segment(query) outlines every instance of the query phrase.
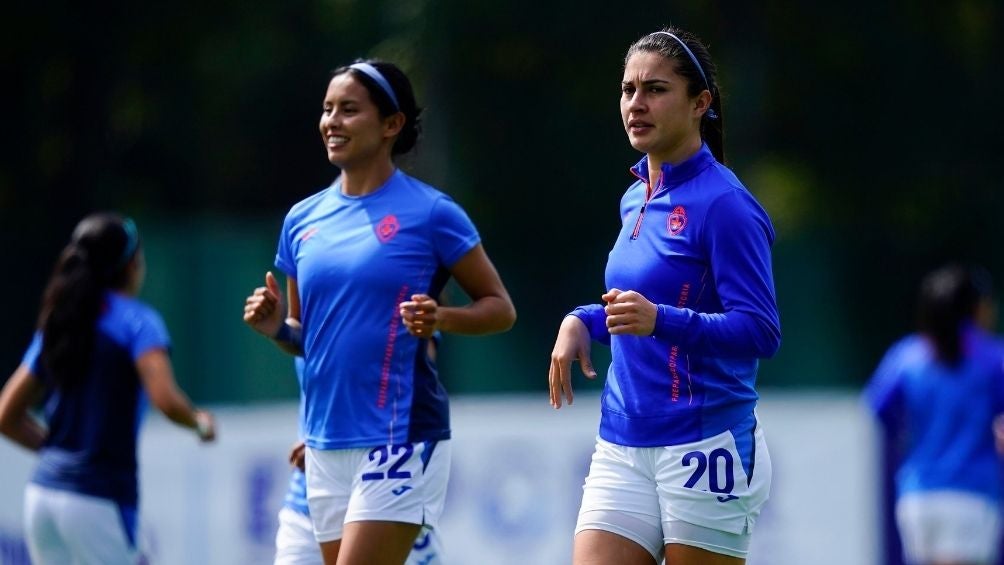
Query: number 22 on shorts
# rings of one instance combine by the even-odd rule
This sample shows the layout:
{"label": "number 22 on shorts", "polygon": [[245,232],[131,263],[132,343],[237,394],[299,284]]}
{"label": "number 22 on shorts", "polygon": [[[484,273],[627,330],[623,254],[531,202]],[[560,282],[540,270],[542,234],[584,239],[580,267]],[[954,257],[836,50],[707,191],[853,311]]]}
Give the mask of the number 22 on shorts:
{"label": "number 22 on shorts", "polygon": [[382,471],[369,472],[361,474],[361,480],[366,481],[390,479],[407,479],[412,477],[411,471],[402,471],[401,469],[413,455],[414,449],[413,445],[409,443],[390,446],[380,446],[375,448],[370,451],[368,457],[370,461],[378,460],[375,467],[380,468],[387,464],[389,459],[396,458],[390,466],[386,474]]}

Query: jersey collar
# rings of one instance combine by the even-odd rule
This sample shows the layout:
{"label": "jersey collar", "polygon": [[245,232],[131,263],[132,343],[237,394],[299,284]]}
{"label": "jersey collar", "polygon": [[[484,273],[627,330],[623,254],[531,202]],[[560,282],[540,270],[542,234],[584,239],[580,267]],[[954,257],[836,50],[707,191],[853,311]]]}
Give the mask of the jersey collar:
{"label": "jersey collar", "polygon": [[[701,147],[695,154],[685,161],[675,166],[664,162],[661,167],[662,172],[660,185],[654,189],[657,191],[666,187],[678,185],[695,176],[716,160],[706,144],[702,143]],[[649,177],[648,158],[646,154],[639,162],[630,169],[632,174],[647,184],[650,184]]]}

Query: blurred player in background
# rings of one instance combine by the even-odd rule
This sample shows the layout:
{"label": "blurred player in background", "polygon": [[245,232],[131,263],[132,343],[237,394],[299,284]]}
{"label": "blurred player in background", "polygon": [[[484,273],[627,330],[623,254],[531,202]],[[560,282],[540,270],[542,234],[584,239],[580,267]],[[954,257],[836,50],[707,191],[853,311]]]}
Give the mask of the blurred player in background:
{"label": "blurred player in background", "polygon": [[[286,300],[271,273],[246,301],[244,321],[288,352],[304,356],[305,454],[308,503],[314,529],[326,564],[397,565],[404,563],[423,525],[435,529],[445,500],[450,461],[449,402],[425,343],[436,331],[482,335],[507,330],[515,321],[515,309],[468,216],[450,197],[397,169],[393,157],[411,150],[418,137],[420,112],[408,77],[392,63],[364,60],[336,70],[324,96],[319,128],[329,161],[341,169],[341,176],[328,188],[294,205],[284,221],[275,265],[287,275]],[[435,299],[452,275],[473,302],[463,307],[442,307]]]}
{"label": "blurred player in background", "polygon": [[771,267],[772,224],[762,207],[724,164],[723,114],[715,67],[705,46],[693,34],[671,28],[641,37],[629,48],[625,60],[620,103],[623,124],[632,146],[646,156],[630,170],[639,179],[623,194],[620,211],[623,225],[607,261],[603,303],[579,307],[563,320],[553,349],[549,373],[550,401],[555,408],[572,401],[571,364],[577,359],[588,378],[596,376],[589,355],[591,339],[611,345],[612,360],[603,392],[599,436],[584,489],[574,542],[573,561],[577,564],[650,564],[664,560],[671,565],[717,565],[744,563],[753,527],[771,485],[771,463],[755,412],[758,396],[754,388],[759,358],[772,356],[779,347],[781,335]]}
{"label": "blurred player in background", "polygon": [[[321,565],[323,561],[319,544],[314,536],[309,511],[306,492],[305,463],[305,445],[302,440],[296,443],[289,454],[289,460],[292,467],[288,490],[278,517],[279,525],[276,537],[276,555],[274,565]],[[415,542],[405,565],[442,565],[442,549],[436,531],[424,527]],[[298,379],[302,388],[303,357],[295,357],[295,367]],[[302,392],[299,407],[299,418],[300,434],[302,438],[304,425],[304,407]]]}
{"label": "blurred player in background", "polygon": [[984,271],[972,271],[953,264],[931,272],[921,282],[918,300],[918,332],[901,339],[889,349],[866,388],[865,399],[891,438],[889,448],[900,450],[895,478],[895,513],[905,560],[911,564],[947,565],[994,564],[1001,535],[999,466],[1000,462],[998,419],[1004,411],[1004,349],[999,341],[986,330],[994,325],[994,309],[989,278]]}
{"label": "blurred player in background", "polygon": [[[0,393],[0,431],[15,442],[39,454],[39,462],[25,494],[25,525],[31,561],[39,565],[134,565],[140,557],[136,544],[138,510],[137,437],[143,413],[149,401],[173,422],[194,430],[202,441],[213,441],[216,427],[210,413],[195,409],[176,384],[169,355],[170,339],[159,313],[136,298],[144,279],[145,265],[139,236],[133,221],[108,212],[87,216],[77,226],[68,245],[63,249],[44,293],[38,329],[22,361]],[[34,405],[44,401],[44,418],[41,424],[30,412]]]}

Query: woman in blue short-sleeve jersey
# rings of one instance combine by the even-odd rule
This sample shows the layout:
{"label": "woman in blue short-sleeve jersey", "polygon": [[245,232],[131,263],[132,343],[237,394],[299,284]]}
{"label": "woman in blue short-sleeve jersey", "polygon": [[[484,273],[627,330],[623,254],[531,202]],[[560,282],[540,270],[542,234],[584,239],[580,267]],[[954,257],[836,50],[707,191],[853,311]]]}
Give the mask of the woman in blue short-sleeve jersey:
{"label": "woman in blue short-sleeve jersey", "polygon": [[992,324],[992,293],[986,272],[949,264],[931,272],[921,280],[917,311],[918,331],[897,341],[889,348],[865,390],[864,399],[888,433],[890,453],[896,462],[895,485],[895,515],[905,559],[910,564],[996,564],[1001,532],[1000,438],[1004,399],[1004,349],[999,339],[986,331]]}
{"label": "woman in blue short-sleeve jersey", "polygon": [[[363,60],[335,71],[321,105],[320,133],[329,161],[342,171],[331,186],[294,205],[284,220],[274,265],[286,275],[287,293],[284,299],[272,274],[246,301],[244,321],[291,353],[303,356],[304,433],[308,508],[326,564],[403,564],[422,526],[434,529],[443,508],[449,466],[450,434],[447,398],[427,344],[437,331],[481,335],[506,330],[515,322],[515,309],[467,214],[449,196],[396,168],[393,157],[411,150],[419,133],[419,111],[408,77],[392,63]],[[451,276],[473,300],[463,307],[442,307],[436,300]]]}
{"label": "woman in blue short-sleeve jersey", "polygon": [[758,397],[754,387],[759,358],[773,356],[780,344],[780,328],[771,268],[772,226],[766,212],[723,162],[723,112],[715,67],[704,45],[693,34],[670,28],[641,37],[627,51],[621,88],[620,113],[631,145],[646,155],[630,171],[637,178],[621,199],[619,215],[623,224],[607,261],[603,303],[578,307],[562,321],[552,355],[549,376],[551,404],[557,408],[572,401],[570,366],[577,359],[588,377],[596,376],[588,356],[591,339],[610,345],[612,358],[601,401],[602,413],[596,448],[584,489],[574,544],[574,563],[650,564],[663,560],[672,565],[725,565],[745,562],[753,525],[768,494],[771,475],[770,459],[754,411]]}
{"label": "woman in blue short-sleeve jersey", "polygon": [[[210,413],[195,409],[176,384],[169,355],[170,339],[159,313],[136,298],[146,272],[139,236],[133,221],[110,213],[98,213],[81,220],[60,256],[44,293],[38,330],[21,363],[0,393],[0,432],[39,455],[39,461],[25,495],[25,527],[30,555],[34,564],[133,565],[138,560],[137,533],[138,492],[136,450],[140,423],[147,404],[151,403],[175,423],[193,429],[204,442],[215,438],[215,423]],[[42,402],[43,422],[38,422],[31,413],[32,405]]]}

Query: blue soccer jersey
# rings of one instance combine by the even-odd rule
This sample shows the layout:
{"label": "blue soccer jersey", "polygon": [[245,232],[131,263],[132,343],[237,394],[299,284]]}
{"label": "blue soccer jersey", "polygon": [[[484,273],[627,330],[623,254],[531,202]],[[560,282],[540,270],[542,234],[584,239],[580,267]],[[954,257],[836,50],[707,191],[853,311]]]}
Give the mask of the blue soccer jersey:
{"label": "blue soccer jersey", "polygon": [[307,503],[306,486],[306,477],[304,472],[297,468],[294,468],[291,473],[286,494],[284,498],[284,506],[293,510],[305,516],[309,516],[309,508]]}
{"label": "blue soccer jersey", "polygon": [[400,318],[399,304],[418,292],[437,297],[450,277],[447,269],[479,243],[479,234],[463,210],[448,196],[398,170],[377,191],[357,198],[342,194],[340,182],[296,204],[286,217],[278,247],[275,265],[298,283],[303,328],[305,417],[305,443],[313,449],[336,449],[444,439],[450,438],[447,396],[424,346],[408,332]]}
{"label": "blue soccer jersey", "polygon": [[964,334],[962,359],[957,366],[949,366],[936,359],[934,347],[927,339],[917,334],[906,337],[892,346],[879,365],[865,391],[864,399],[883,424],[900,440],[905,451],[896,474],[896,490],[899,495],[912,492],[938,490],[958,490],[972,492],[996,500],[1000,498],[999,457],[995,447],[993,419],[1004,411],[1004,349],[993,337],[974,327],[968,327]]}
{"label": "blue soccer jersey", "polygon": [[772,356],[780,345],[780,324],[775,299],[770,252],[775,233],[767,214],[730,170],[717,162],[705,144],[693,157],[675,166],[664,163],[659,184],[648,198],[648,161],[645,157],[631,170],[638,178],[621,199],[622,228],[607,261],[605,288],[637,291],[659,307],[653,336],[611,336],[606,328],[603,304],[586,305],[571,312],[586,323],[592,338],[611,345],[612,358],[601,403],[600,438],[624,446],[647,447],[694,442],[725,431],[751,413],[758,397],[753,387],[759,358]]}
{"label": "blue soccer jersey", "polygon": [[32,481],[44,486],[113,500],[121,504],[135,507],[138,501],[136,447],[139,427],[148,402],[135,367],[137,359],[152,349],[169,349],[170,341],[165,325],[157,312],[137,299],[110,292],[105,297],[105,309],[99,320],[90,367],[81,382],[57,388],[40,361],[42,342],[41,334],[37,332],[22,361],[50,391],[44,406],[44,413],[48,431]]}

